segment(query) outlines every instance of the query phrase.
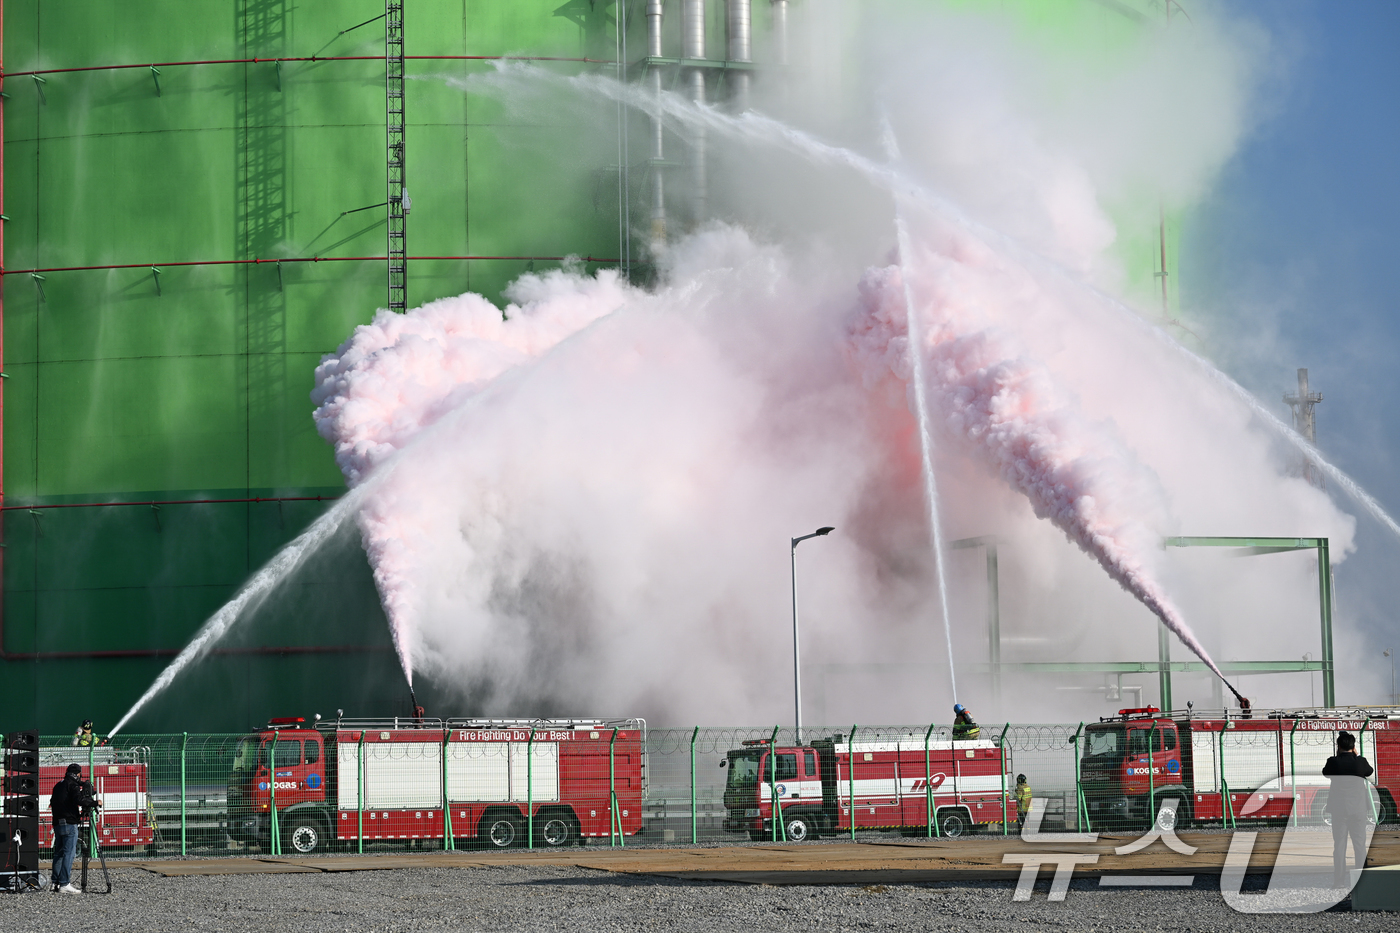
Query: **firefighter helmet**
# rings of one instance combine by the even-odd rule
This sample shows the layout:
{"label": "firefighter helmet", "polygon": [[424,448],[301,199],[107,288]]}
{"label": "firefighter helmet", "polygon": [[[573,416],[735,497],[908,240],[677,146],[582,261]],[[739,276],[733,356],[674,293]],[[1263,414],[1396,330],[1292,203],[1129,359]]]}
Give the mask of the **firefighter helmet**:
{"label": "firefighter helmet", "polygon": [[953,711],[956,713],[962,713],[966,711],[966,707],[959,703],[953,705]]}

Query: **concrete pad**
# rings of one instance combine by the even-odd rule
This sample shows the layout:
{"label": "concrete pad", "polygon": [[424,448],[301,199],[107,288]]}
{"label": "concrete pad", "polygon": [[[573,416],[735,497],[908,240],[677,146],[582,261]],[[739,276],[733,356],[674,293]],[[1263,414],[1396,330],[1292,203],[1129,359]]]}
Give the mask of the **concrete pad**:
{"label": "concrete pad", "polygon": [[1400,911],[1400,864],[1378,867],[1370,867],[1363,869],[1361,876],[1352,892],[1351,899],[1352,910],[1362,911]]}

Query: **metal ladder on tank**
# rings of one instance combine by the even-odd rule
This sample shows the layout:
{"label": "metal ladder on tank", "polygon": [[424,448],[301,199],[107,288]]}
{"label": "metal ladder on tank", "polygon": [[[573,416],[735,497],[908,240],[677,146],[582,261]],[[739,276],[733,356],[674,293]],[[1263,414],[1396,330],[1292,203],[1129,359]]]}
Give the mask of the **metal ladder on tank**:
{"label": "metal ladder on tank", "polygon": [[386,60],[387,223],[388,309],[402,314],[407,309],[407,282],[406,219],[412,204],[405,191],[404,0],[386,0]]}

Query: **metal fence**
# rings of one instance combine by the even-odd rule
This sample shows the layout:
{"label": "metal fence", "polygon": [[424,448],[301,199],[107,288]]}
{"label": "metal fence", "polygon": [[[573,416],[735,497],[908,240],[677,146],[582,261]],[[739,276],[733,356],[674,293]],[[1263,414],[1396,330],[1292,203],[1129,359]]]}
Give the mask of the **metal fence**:
{"label": "metal fence", "polygon": [[[94,828],[110,856],[301,854],[324,851],[370,852],[396,848],[549,847],[573,844],[700,843],[827,834],[855,838],[858,830],[933,836],[966,832],[1016,834],[1023,797],[1035,796],[1042,829],[1077,831],[1111,828],[1084,780],[1083,758],[1091,752],[1083,724],[984,724],[976,742],[955,738],[950,725],[848,726],[804,730],[805,745],[783,727],[650,729],[640,721],[605,722],[342,722],[315,729],[293,724],[246,734],[121,735],[101,747],[74,747],[69,735],[41,739],[41,809],[67,764],[75,761],[93,781],[104,806]],[[1192,802],[1191,819],[1228,825],[1241,818],[1320,819],[1318,806],[1292,806],[1327,786],[1319,771],[1335,740],[1334,731],[1288,729],[1276,728],[1182,734],[1194,753],[1194,790],[1216,795],[1218,808]],[[742,767],[758,797],[749,811],[726,808],[725,791]],[[1265,798],[1286,804],[1279,813],[1260,811],[1253,801]],[[1376,818],[1395,819],[1394,802],[1381,797]],[[1150,807],[1171,787],[1146,787]],[[792,813],[816,817],[790,826]],[[1017,776],[1025,776],[1029,789],[1018,794]],[[52,840],[46,817],[40,844]],[[768,820],[775,802],[785,818]],[[1395,770],[1385,755],[1372,761]],[[734,825],[744,811],[753,821]]]}

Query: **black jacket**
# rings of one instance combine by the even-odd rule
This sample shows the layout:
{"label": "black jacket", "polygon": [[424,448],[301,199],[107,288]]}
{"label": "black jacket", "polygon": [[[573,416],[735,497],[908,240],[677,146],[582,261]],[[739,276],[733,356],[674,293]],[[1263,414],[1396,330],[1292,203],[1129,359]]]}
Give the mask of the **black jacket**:
{"label": "black jacket", "polygon": [[1353,753],[1331,756],[1324,766],[1322,773],[1332,779],[1326,810],[1339,818],[1361,818],[1371,815],[1371,802],[1368,798],[1369,788],[1365,779],[1371,775],[1374,769],[1365,758]]}
{"label": "black jacket", "polygon": [[70,780],[66,777],[54,786],[51,797],[50,807],[55,825],[61,822],[75,825],[81,823],[81,810],[84,800],[90,796],[90,792],[84,782]]}

